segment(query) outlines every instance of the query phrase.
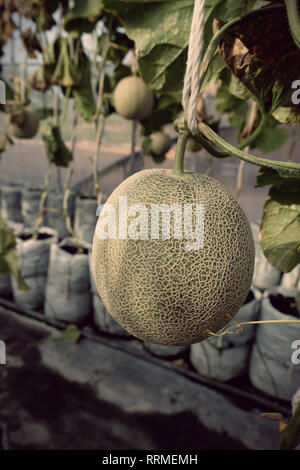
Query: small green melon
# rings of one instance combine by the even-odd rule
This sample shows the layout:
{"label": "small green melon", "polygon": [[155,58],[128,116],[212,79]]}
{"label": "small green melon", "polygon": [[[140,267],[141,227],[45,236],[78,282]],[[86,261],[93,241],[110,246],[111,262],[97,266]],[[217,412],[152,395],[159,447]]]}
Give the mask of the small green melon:
{"label": "small green melon", "polygon": [[158,156],[163,155],[169,150],[172,144],[172,142],[169,136],[165,132],[160,131],[153,133],[150,138],[151,140],[151,150],[154,154]]}
{"label": "small green melon", "polygon": [[186,149],[191,152],[197,152],[201,150],[202,148],[202,147],[201,143],[197,141],[197,140],[192,137],[189,137],[187,143]]}
{"label": "small green melon", "polygon": [[[116,212],[116,238],[99,238],[99,226],[103,223],[104,213],[100,214],[94,235],[92,251],[92,267],[98,291],[109,313],[131,334],[143,340],[164,345],[183,345],[195,343],[207,338],[208,331],[215,333],[222,329],[239,310],[246,298],[252,281],[254,266],[254,244],[250,225],[241,207],[228,191],[216,180],[206,175],[195,173],[185,173],[181,176],[176,175],[170,170],[158,169],[140,171],[127,179],[111,194],[107,201]],[[146,238],[136,239],[119,237],[119,220],[118,216],[120,196],[126,196],[128,209],[135,204],[144,204],[148,210],[148,223],[151,227],[151,208],[153,204],[181,205],[189,203],[195,212],[197,205],[204,205],[204,243],[201,249],[187,250],[187,238],[175,238],[174,223],[169,239],[165,239],[161,236],[157,239]],[[126,219],[129,227],[134,220],[129,214]]]}
{"label": "small green melon", "polygon": [[33,138],[36,134],[38,130],[39,126],[39,118],[37,113],[34,109],[30,107],[26,107],[22,113],[22,119],[20,124],[19,124],[13,120],[12,116],[8,116],[8,123],[9,131],[14,137],[22,139],[29,139]]}
{"label": "small green melon", "polygon": [[146,85],[140,77],[134,76],[130,76],[122,79],[117,85],[114,91],[113,102],[114,100],[114,106],[118,114],[126,119],[137,120],[139,121],[145,119],[152,111],[154,103],[154,94],[150,88]]}

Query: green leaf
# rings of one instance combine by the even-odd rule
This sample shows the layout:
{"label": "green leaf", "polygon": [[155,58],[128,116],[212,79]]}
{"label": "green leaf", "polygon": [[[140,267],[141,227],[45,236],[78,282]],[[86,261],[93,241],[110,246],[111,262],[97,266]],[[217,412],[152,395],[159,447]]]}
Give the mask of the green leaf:
{"label": "green leaf", "polygon": [[78,36],[84,32],[92,32],[95,27],[96,23],[100,17],[102,10],[101,0],[87,0],[83,1],[78,1],[74,2],[74,7],[66,14],[64,23],[64,27],[66,31],[70,32],[74,35]]}
{"label": "green leaf", "polygon": [[164,125],[171,123],[175,120],[182,108],[181,104],[178,100],[178,95],[175,94],[171,95],[162,95],[156,99],[154,107],[151,114],[147,118],[142,121],[142,128],[141,133],[146,136],[148,136],[154,132],[161,130]]}
{"label": "green leaf", "polygon": [[244,126],[247,114],[248,108],[247,103],[243,100],[233,95],[229,90],[229,86],[224,83],[218,89],[215,102],[217,110],[222,113],[228,113],[229,121],[233,127],[236,127],[240,129]]}
{"label": "green leaf", "polygon": [[53,108],[38,108],[40,109],[35,109],[35,111],[39,119],[39,121],[46,119],[53,116]]}
{"label": "green leaf", "polygon": [[207,87],[208,85],[217,83],[224,70],[227,70],[226,65],[225,65],[223,60],[219,54],[215,54],[214,58],[211,61],[204,80],[202,87],[203,89]]}
{"label": "green leaf", "polygon": [[73,324],[69,325],[61,332],[60,339],[75,344],[77,343],[81,335],[81,333],[77,326]]}
{"label": "green leaf", "polygon": [[[103,0],[103,5],[105,9],[117,16],[125,27],[127,34],[135,43],[140,72],[144,81],[157,91],[174,92],[182,91],[187,55],[187,50],[194,5],[194,0],[158,0],[154,1],[144,0]],[[205,9],[204,50],[213,36],[213,30],[212,26],[214,18],[219,18],[226,20],[241,16],[265,3],[261,1],[249,0],[226,0],[206,0]],[[207,79],[210,83],[213,78],[217,78],[218,72],[225,67],[217,58],[214,62],[214,69]]]}
{"label": "green leaf", "polygon": [[300,124],[300,108],[296,106],[293,106],[289,107],[280,107],[273,113],[273,117],[278,121],[281,123],[286,124],[296,125],[299,126]]}
{"label": "green leaf", "polygon": [[265,255],[272,265],[283,272],[290,272],[300,261],[300,186],[298,181],[292,182],[287,180],[287,182],[271,188],[267,199],[264,206],[260,232],[261,238],[261,244]]}
{"label": "green leaf", "polygon": [[16,242],[15,237],[13,232],[4,220],[0,218],[0,274],[13,274],[17,281],[19,288],[23,290],[27,290],[29,289],[25,282],[21,278],[18,268],[18,262],[16,248]]}
{"label": "green leaf", "polygon": [[118,16],[125,28],[127,34],[135,43],[140,72],[145,82],[150,84],[154,90],[177,91],[182,90],[184,73],[187,56],[187,48],[194,3],[193,0],[180,0],[153,2],[146,1],[142,2],[133,1],[127,2],[115,0],[103,0],[104,7]]}
{"label": "green leaf", "polygon": [[146,136],[148,137],[145,137],[142,143],[142,148],[145,155],[150,155],[151,153],[151,140],[150,136]]}
{"label": "green leaf", "polygon": [[79,85],[81,77],[81,74],[78,74],[78,69],[75,65],[71,60],[69,54],[68,46],[68,42],[67,38],[60,38],[60,47],[58,60],[54,72],[52,76],[52,83],[54,83],[66,87],[75,85]]}
{"label": "green leaf", "polygon": [[205,23],[204,40],[205,50],[212,37],[213,33],[213,22],[216,17],[224,21],[226,21],[240,17],[266,4],[267,2],[259,0],[239,0],[238,2],[235,0],[226,0],[226,2],[223,0],[206,0],[205,5],[206,10],[205,17]]}
{"label": "green leaf", "polygon": [[[128,51],[134,49],[134,42],[130,39],[129,39],[127,35],[120,31],[116,29],[111,33],[110,41],[111,40],[112,47],[110,47],[108,52],[107,59],[112,61],[117,68],[122,62],[124,58]],[[107,39],[104,33],[99,40],[100,44],[100,50],[102,50],[102,46],[103,42]]]}
{"label": "green leaf", "polygon": [[37,31],[40,32],[45,31],[51,28],[55,23],[52,15],[58,8],[59,4],[59,0],[31,0],[32,6],[32,18],[35,22],[37,26]]}
{"label": "green leaf", "polygon": [[49,66],[55,65],[58,59],[60,44],[60,38],[57,38],[49,44],[47,48],[44,49],[44,63]]}
{"label": "green leaf", "polygon": [[77,109],[81,116],[88,122],[92,122],[95,116],[96,112],[96,107],[92,90],[91,81],[91,69],[90,62],[86,55],[83,52],[79,57],[78,68],[81,72],[80,74],[81,78],[79,84],[72,87],[72,94],[74,98],[76,103]]}
{"label": "green leaf", "polygon": [[270,117],[266,126],[259,135],[254,141],[251,145],[251,148],[256,148],[260,149],[263,153],[267,153],[276,150],[282,146],[286,142],[288,138],[288,132],[285,128],[276,127],[276,121]]}
{"label": "green leaf", "polygon": [[[239,79],[234,75],[230,73],[230,77],[228,85],[228,88],[229,92],[237,98],[243,100],[247,100],[251,98],[252,97],[250,92],[249,91]],[[225,70],[229,71],[228,69]]]}
{"label": "green leaf", "polygon": [[132,74],[131,69],[125,65],[123,64],[118,64],[114,69],[113,74],[109,76],[107,74],[105,78],[107,78],[109,83],[106,82],[105,87],[105,92],[108,93],[112,93],[119,81],[128,76]]}
{"label": "green leaf", "polygon": [[73,158],[71,153],[64,143],[61,136],[59,126],[52,123],[45,123],[40,126],[40,132],[42,136],[45,145],[47,156],[49,161],[53,163],[57,166],[64,167],[68,167],[70,162]]}

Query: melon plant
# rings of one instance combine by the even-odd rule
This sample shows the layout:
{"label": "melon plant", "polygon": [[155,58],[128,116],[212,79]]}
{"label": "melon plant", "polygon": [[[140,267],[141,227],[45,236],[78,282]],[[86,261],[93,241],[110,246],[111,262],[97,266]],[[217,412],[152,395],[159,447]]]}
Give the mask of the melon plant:
{"label": "melon plant", "polygon": [[154,104],[154,94],[150,88],[143,82],[142,78],[133,75],[133,76],[126,77],[119,81],[114,91],[113,100],[115,109],[119,115],[127,119],[140,121],[146,118],[152,111]]}

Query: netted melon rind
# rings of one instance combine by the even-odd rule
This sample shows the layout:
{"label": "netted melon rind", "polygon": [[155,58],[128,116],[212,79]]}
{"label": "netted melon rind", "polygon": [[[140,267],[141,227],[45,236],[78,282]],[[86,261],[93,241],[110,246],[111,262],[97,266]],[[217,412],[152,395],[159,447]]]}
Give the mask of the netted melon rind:
{"label": "netted melon rind", "polygon": [[194,173],[176,176],[169,170],[153,169],[139,172],[128,178],[112,193],[107,202],[118,208],[119,196],[127,196],[128,206],[139,203],[147,205],[165,203],[169,204],[176,203],[205,204],[205,228],[204,247],[197,251],[189,251],[185,249],[186,240],[139,240],[99,239],[95,233],[93,242],[92,259],[93,272],[99,293],[109,313],[131,334],[141,339],[154,343],[165,345],[184,345],[199,342],[207,337],[207,331],[216,332],[223,328],[238,311],[246,299],[252,281],[254,266],[254,244],[250,225],[243,211],[237,202],[217,180],[205,175]]}
{"label": "netted melon rind", "polygon": [[143,81],[140,77],[134,76],[130,76],[123,79],[118,83],[114,91],[114,106],[118,114],[126,119],[137,120],[139,121],[145,119],[152,111],[154,103],[154,95],[152,91]]}

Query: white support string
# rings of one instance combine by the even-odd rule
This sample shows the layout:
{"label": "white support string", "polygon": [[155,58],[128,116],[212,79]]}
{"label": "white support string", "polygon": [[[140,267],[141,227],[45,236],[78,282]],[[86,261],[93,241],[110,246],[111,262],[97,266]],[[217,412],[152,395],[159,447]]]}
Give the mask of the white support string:
{"label": "white support string", "polygon": [[187,111],[187,124],[192,134],[196,134],[198,131],[198,126],[197,105],[199,97],[199,80],[200,70],[203,48],[204,24],[205,10],[205,0],[195,0],[193,17],[192,21],[188,52],[188,57],[183,91],[182,104],[185,111]]}

